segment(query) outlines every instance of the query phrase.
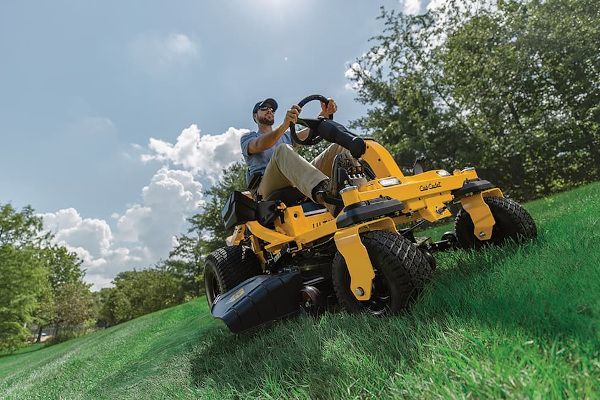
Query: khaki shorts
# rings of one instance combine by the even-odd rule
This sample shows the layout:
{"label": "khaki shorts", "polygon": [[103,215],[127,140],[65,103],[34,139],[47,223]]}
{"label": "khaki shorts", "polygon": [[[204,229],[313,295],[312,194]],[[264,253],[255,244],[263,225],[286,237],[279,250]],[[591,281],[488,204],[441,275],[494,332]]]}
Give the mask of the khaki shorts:
{"label": "khaki shorts", "polygon": [[336,144],[331,145],[310,162],[305,159],[294,151],[293,147],[287,144],[281,144],[275,149],[274,153],[265,170],[257,192],[264,198],[274,191],[289,186],[295,186],[307,197],[312,198],[312,191],[315,186],[332,175],[333,162],[336,155],[345,152],[349,153],[348,150]]}

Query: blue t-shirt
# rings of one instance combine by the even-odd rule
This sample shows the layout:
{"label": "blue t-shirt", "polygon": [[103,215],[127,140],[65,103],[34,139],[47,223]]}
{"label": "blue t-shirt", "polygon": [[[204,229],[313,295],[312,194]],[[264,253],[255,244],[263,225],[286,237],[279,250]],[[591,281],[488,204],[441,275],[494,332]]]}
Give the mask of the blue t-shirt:
{"label": "blue t-shirt", "polygon": [[240,142],[243,156],[249,169],[246,174],[246,182],[248,185],[253,174],[257,172],[263,173],[277,146],[284,144],[292,145],[292,139],[288,129],[272,147],[262,152],[251,154],[248,153],[248,148],[251,141],[256,138],[260,137],[260,132],[248,132],[241,137]]}

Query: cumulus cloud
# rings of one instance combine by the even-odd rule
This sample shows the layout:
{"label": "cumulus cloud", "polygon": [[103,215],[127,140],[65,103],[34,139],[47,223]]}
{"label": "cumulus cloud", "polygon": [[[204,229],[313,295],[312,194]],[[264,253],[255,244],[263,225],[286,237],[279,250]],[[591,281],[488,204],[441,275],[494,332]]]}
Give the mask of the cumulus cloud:
{"label": "cumulus cloud", "polygon": [[89,218],[82,218],[75,208],[67,208],[54,213],[42,214],[46,228],[51,231],[56,233],[56,240],[60,243],[67,244],[73,249],[78,248],[85,249],[88,256],[94,258],[101,257],[110,247],[113,239],[111,230],[108,224],[104,220]]}
{"label": "cumulus cloud", "polygon": [[202,186],[189,171],[177,170],[162,167],[154,175],[149,184],[141,190],[141,203],[130,206],[123,214],[113,213],[112,218],[113,227],[105,220],[83,217],[73,208],[63,209],[53,213],[41,214],[45,228],[55,234],[55,242],[78,254],[87,270],[86,280],[92,284],[95,290],[107,286],[115,275],[121,271],[150,266],[162,258],[166,258],[173,245],[175,236],[185,231],[186,219],[195,213],[203,203]]}
{"label": "cumulus cloud", "polygon": [[171,170],[163,166],[152,178],[150,184],[142,189],[142,204],[134,204],[121,216],[117,216],[117,231],[115,235],[120,242],[139,243],[145,248],[145,254],[156,262],[159,258],[167,256],[172,247],[173,237],[183,232],[186,219],[199,209],[203,203],[202,185],[193,176],[189,171],[177,170]]}
{"label": "cumulus cloud", "polygon": [[190,64],[199,57],[199,53],[198,44],[185,34],[181,33],[172,33],[165,35],[151,34],[148,33],[139,35],[131,41],[130,46],[131,55],[135,63],[145,71],[152,75],[161,74],[170,71],[175,68],[180,68]]}
{"label": "cumulus cloud", "polygon": [[428,3],[427,8],[429,10],[434,10],[442,8],[443,5],[445,4],[447,0],[432,0]]}
{"label": "cumulus cloud", "polygon": [[131,146],[141,156],[142,161],[149,162],[154,161],[162,164],[147,184],[141,189],[139,200],[121,212],[113,212],[109,220],[83,217],[75,208],[64,209],[51,213],[42,214],[45,228],[53,232],[57,243],[77,253],[84,262],[87,281],[93,284],[95,290],[108,286],[117,273],[126,270],[151,266],[161,259],[166,258],[176,242],[175,237],[186,230],[187,218],[200,211],[204,203],[203,184],[212,184],[217,180],[223,168],[242,158],[238,139],[248,130],[229,128],[225,133],[214,135],[202,134],[195,124],[180,133],[174,143],[151,138],[146,149],[138,145]]}
{"label": "cumulus cloud", "polygon": [[168,162],[197,174],[207,176],[214,182],[214,178],[220,174],[222,169],[237,161],[241,160],[240,137],[249,130],[243,129],[229,128],[225,133],[216,135],[201,135],[200,129],[196,125],[192,125],[188,128],[183,130],[174,144],[150,137],[148,147],[151,153],[142,155],[141,159],[145,162],[154,160]]}
{"label": "cumulus cloud", "polygon": [[403,5],[403,12],[407,14],[414,14],[412,15],[419,14],[419,13],[421,9],[421,0],[404,0],[402,1]]}

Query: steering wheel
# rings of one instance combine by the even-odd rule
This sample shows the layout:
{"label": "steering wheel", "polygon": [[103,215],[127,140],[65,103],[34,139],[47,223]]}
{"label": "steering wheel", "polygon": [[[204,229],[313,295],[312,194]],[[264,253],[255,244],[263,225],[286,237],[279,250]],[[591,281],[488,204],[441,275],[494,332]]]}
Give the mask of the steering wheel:
{"label": "steering wheel", "polygon": [[[297,135],[294,122],[290,124],[290,130],[291,136],[293,141],[301,145],[314,145],[320,142],[323,138],[317,134],[316,129],[321,119],[304,119],[298,118],[297,123],[301,125],[309,128],[309,133],[308,137],[304,140],[300,140]],[[308,96],[301,100],[298,104],[301,108],[309,102],[311,101],[318,100],[326,104],[329,103],[329,100],[323,96],[315,94]],[[328,115],[328,119],[333,119],[333,114]]]}

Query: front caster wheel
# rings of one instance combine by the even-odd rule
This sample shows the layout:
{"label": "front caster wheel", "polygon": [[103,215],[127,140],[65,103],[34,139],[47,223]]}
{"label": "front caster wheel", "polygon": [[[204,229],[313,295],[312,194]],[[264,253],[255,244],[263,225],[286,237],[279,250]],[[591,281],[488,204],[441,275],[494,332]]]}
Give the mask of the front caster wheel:
{"label": "front caster wheel", "polygon": [[335,293],[341,306],[349,312],[365,312],[373,315],[394,314],[400,312],[408,306],[411,300],[415,299],[431,276],[433,269],[424,254],[412,243],[400,235],[385,231],[376,231],[361,234],[361,240],[367,251],[375,273],[372,285],[371,299],[364,301],[357,300],[350,288],[350,275],[345,261],[341,253],[337,252],[332,265],[332,279]]}
{"label": "front caster wheel", "polygon": [[530,214],[518,203],[510,199],[502,197],[487,197],[483,199],[488,206],[495,220],[495,224],[492,231],[492,237],[486,241],[482,241],[475,237],[473,223],[469,214],[462,208],[458,213],[455,220],[455,230],[459,246],[466,249],[473,248],[480,248],[485,245],[500,245],[508,240],[512,240],[516,242],[522,242],[526,240],[533,239],[537,236],[537,231],[535,223]]}

